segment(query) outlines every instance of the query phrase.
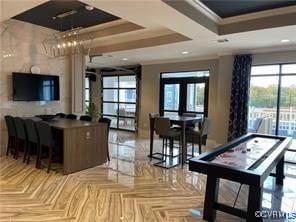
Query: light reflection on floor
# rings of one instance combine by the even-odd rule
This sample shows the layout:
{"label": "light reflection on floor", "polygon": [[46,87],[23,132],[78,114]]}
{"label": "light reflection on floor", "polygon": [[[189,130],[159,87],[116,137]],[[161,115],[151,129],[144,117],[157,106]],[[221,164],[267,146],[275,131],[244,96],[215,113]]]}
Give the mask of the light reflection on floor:
{"label": "light reflection on floor", "polygon": [[[112,131],[109,140],[110,144],[110,152],[111,158],[117,159],[111,163],[110,167],[116,170],[124,169],[123,173],[130,175],[134,174],[136,168],[145,162],[149,165],[149,158],[146,157],[149,153],[149,139],[136,137],[133,133],[130,133],[118,131]],[[287,213],[296,211],[296,164],[285,164],[285,172],[295,177],[286,176],[283,187],[276,186],[274,178],[270,177],[267,178],[264,184],[264,190],[262,204],[262,209],[271,210],[279,210]],[[178,173],[188,174],[185,178],[185,183],[189,185],[189,187],[201,190],[204,192],[204,182],[196,182],[202,180],[201,175],[188,171],[187,165],[182,169],[178,166],[167,170],[163,169],[163,179],[172,183],[178,183]],[[224,203],[234,202],[239,186],[239,184],[230,181],[221,180],[222,187],[219,194],[219,202]],[[239,195],[236,205],[237,208],[246,209],[247,200],[248,186],[244,185]],[[161,152],[162,143],[160,139],[155,139],[154,146],[155,152]],[[296,152],[290,152],[287,155],[289,159],[296,162]],[[232,192],[232,198],[230,201],[227,192]],[[205,150],[211,150],[215,147],[206,147]],[[276,221],[293,221],[285,219]],[[191,147],[188,147],[188,152],[191,153]],[[296,146],[296,142],[293,140],[293,146]],[[156,160],[152,160],[153,163],[157,162]],[[178,152],[177,147],[174,152]],[[225,215],[223,212],[218,214]],[[233,217],[234,218],[240,221],[240,219]]]}

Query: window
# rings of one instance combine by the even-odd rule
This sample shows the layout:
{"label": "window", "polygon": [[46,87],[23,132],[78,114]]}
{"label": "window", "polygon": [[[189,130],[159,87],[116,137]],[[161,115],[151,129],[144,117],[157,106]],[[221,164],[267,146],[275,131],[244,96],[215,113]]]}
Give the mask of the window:
{"label": "window", "polygon": [[250,98],[249,103],[249,128],[253,128],[257,118],[262,117],[268,117],[272,118],[272,126],[270,127],[272,134],[286,136],[290,136],[296,139],[296,64],[276,64],[272,65],[253,66],[251,70]]}
{"label": "window", "polygon": [[102,102],[101,104],[103,112],[103,116],[107,117],[111,119],[111,127],[113,128],[122,129],[130,131],[136,131],[137,95],[137,89],[138,81],[136,75],[111,75],[109,76],[102,76]]}
{"label": "window", "polygon": [[199,114],[207,116],[208,104],[209,73],[209,70],[203,71],[195,71],[167,73],[161,73],[160,86],[160,115],[181,115],[186,112]]}

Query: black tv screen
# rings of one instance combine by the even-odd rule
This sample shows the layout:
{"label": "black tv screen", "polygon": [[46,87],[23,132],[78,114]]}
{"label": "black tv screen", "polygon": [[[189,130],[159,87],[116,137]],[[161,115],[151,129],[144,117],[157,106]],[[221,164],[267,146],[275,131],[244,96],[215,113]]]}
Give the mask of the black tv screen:
{"label": "black tv screen", "polygon": [[32,74],[28,73],[18,73],[14,72],[12,73],[13,91],[13,101],[51,101],[60,99],[59,90],[59,76],[51,75]]}

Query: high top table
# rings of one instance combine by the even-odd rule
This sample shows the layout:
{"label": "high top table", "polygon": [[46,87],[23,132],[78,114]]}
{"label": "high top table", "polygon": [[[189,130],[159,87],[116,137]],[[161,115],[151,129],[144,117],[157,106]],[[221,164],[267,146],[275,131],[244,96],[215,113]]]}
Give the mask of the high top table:
{"label": "high top table", "polygon": [[[183,166],[186,160],[187,153],[186,142],[186,126],[188,125],[202,122],[203,117],[199,116],[198,117],[180,116],[164,116],[170,118],[170,120],[171,124],[175,124],[180,126],[181,128],[181,140],[182,156],[181,160],[182,166]],[[151,121],[150,124],[150,155],[148,156],[152,157],[153,155],[153,149],[154,129],[154,121]]]}
{"label": "high top table", "polygon": [[68,174],[76,172],[82,170],[100,165],[107,161],[107,152],[108,146],[107,135],[108,131],[107,130],[108,126],[104,123],[75,120],[58,118],[46,122],[52,127],[57,130],[62,132],[63,159],[63,173]]}

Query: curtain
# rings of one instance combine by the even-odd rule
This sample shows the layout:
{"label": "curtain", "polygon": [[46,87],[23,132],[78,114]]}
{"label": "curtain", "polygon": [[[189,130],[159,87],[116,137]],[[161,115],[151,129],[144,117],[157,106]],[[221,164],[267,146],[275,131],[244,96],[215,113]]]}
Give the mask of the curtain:
{"label": "curtain", "polygon": [[237,55],[234,60],[233,69],[232,82],[231,93],[230,108],[229,121],[228,138],[228,142],[243,135],[247,133],[248,121],[248,101],[249,97],[250,77],[252,61],[252,55]]}

